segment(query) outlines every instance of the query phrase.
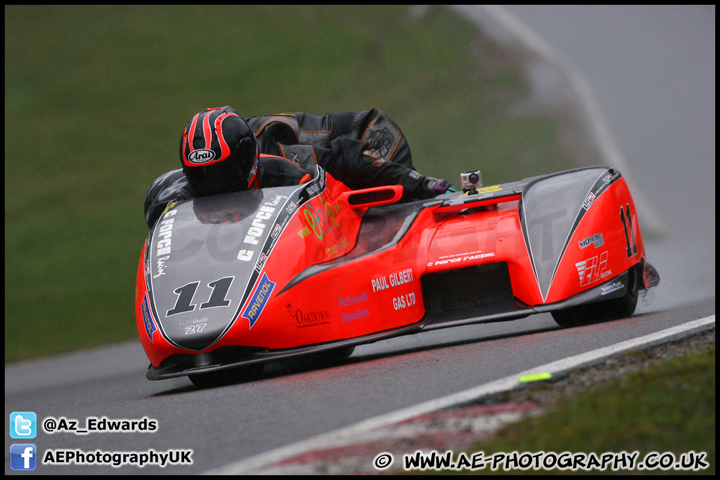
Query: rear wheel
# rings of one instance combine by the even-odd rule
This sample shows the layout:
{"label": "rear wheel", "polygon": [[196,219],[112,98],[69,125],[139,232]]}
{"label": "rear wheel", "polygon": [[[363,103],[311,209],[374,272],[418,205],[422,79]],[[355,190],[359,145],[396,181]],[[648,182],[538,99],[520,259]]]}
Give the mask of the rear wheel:
{"label": "rear wheel", "polygon": [[627,289],[626,293],[623,297],[606,301],[583,305],[562,310],[551,312],[554,319],[561,327],[573,327],[592,324],[629,317],[633,314],[636,309],[640,287],[642,280],[643,265],[642,262],[628,270]]}
{"label": "rear wheel", "polygon": [[191,382],[199,388],[209,388],[233,384],[258,379],[264,369],[264,363],[258,363],[246,366],[209,372],[205,373],[189,375]]}

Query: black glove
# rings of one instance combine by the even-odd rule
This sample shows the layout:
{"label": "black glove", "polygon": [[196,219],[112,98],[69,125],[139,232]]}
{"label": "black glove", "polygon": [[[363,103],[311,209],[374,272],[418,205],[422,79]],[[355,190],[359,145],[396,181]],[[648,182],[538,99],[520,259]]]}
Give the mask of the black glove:
{"label": "black glove", "polygon": [[426,177],[420,183],[414,192],[416,197],[419,199],[424,199],[433,198],[440,194],[452,192],[456,191],[448,181],[443,179],[437,179],[433,177]]}

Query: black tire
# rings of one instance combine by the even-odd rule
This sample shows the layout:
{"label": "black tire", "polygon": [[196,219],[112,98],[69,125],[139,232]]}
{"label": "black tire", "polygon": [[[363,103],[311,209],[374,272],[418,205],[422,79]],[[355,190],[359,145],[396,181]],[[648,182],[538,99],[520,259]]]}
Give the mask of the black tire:
{"label": "black tire", "polygon": [[563,327],[573,327],[593,324],[630,317],[634,312],[636,308],[638,300],[638,295],[642,278],[643,267],[642,262],[628,270],[628,285],[626,293],[623,297],[606,301],[550,312],[557,324]]}
{"label": "black tire", "polygon": [[247,381],[256,380],[262,373],[264,366],[264,362],[241,367],[221,370],[198,374],[189,375],[189,378],[194,385],[200,388],[210,388],[234,384]]}

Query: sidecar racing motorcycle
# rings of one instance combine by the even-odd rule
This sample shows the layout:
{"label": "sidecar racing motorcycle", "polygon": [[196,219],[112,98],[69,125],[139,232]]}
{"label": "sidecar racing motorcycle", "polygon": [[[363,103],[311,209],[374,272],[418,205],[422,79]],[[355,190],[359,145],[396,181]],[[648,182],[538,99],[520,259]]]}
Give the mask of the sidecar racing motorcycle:
{"label": "sidecar racing motorcycle", "polygon": [[322,352],[347,356],[355,346],[395,336],[472,323],[518,319],[535,313],[550,312],[560,326],[573,327],[633,315],[640,291],[659,284],[659,275],[647,260],[635,206],[625,179],[617,169],[606,167],[581,168],[483,188],[479,171],[462,172],[463,190],[427,200],[401,202],[402,186],[389,186],[353,191],[317,166],[311,181],[301,185],[231,193],[169,204],[147,236],[139,261],[135,306],[138,333],[150,363],[146,378],[156,380],[187,375],[199,387],[226,384],[257,376],[267,361]]}

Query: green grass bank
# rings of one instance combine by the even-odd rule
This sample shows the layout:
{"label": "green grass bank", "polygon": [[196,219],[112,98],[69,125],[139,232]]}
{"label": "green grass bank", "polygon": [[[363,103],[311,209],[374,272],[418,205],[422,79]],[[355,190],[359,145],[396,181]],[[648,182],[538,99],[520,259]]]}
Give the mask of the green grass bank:
{"label": "green grass bank", "polygon": [[[553,452],[559,456],[564,452],[594,454],[597,460],[605,454],[626,452],[626,457],[614,456],[612,460],[621,460],[615,465],[606,461],[605,468],[586,457],[574,463],[557,461],[552,469],[533,467],[522,471],[515,463],[507,462],[513,469],[503,470],[504,464],[494,471],[490,468],[471,473],[490,474],[542,474],[592,474],[715,475],[715,348],[713,332],[699,338],[712,338],[702,346],[685,339],[678,348],[673,344],[645,351],[624,354],[593,373],[583,372],[570,380],[586,385],[580,390],[567,392],[567,382],[537,386],[535,391],[527,394],[529,398],[554,397],[546,411],[538,416],[504,426],[496,435],[477,443],[467,455],[482,451],[486,459],[498,452],[519,453]],[[678,357],[663,358],[676,347]],[[618,378],[597,381],[607,373]],[[630,373],[618,375],[626,366]]]}

